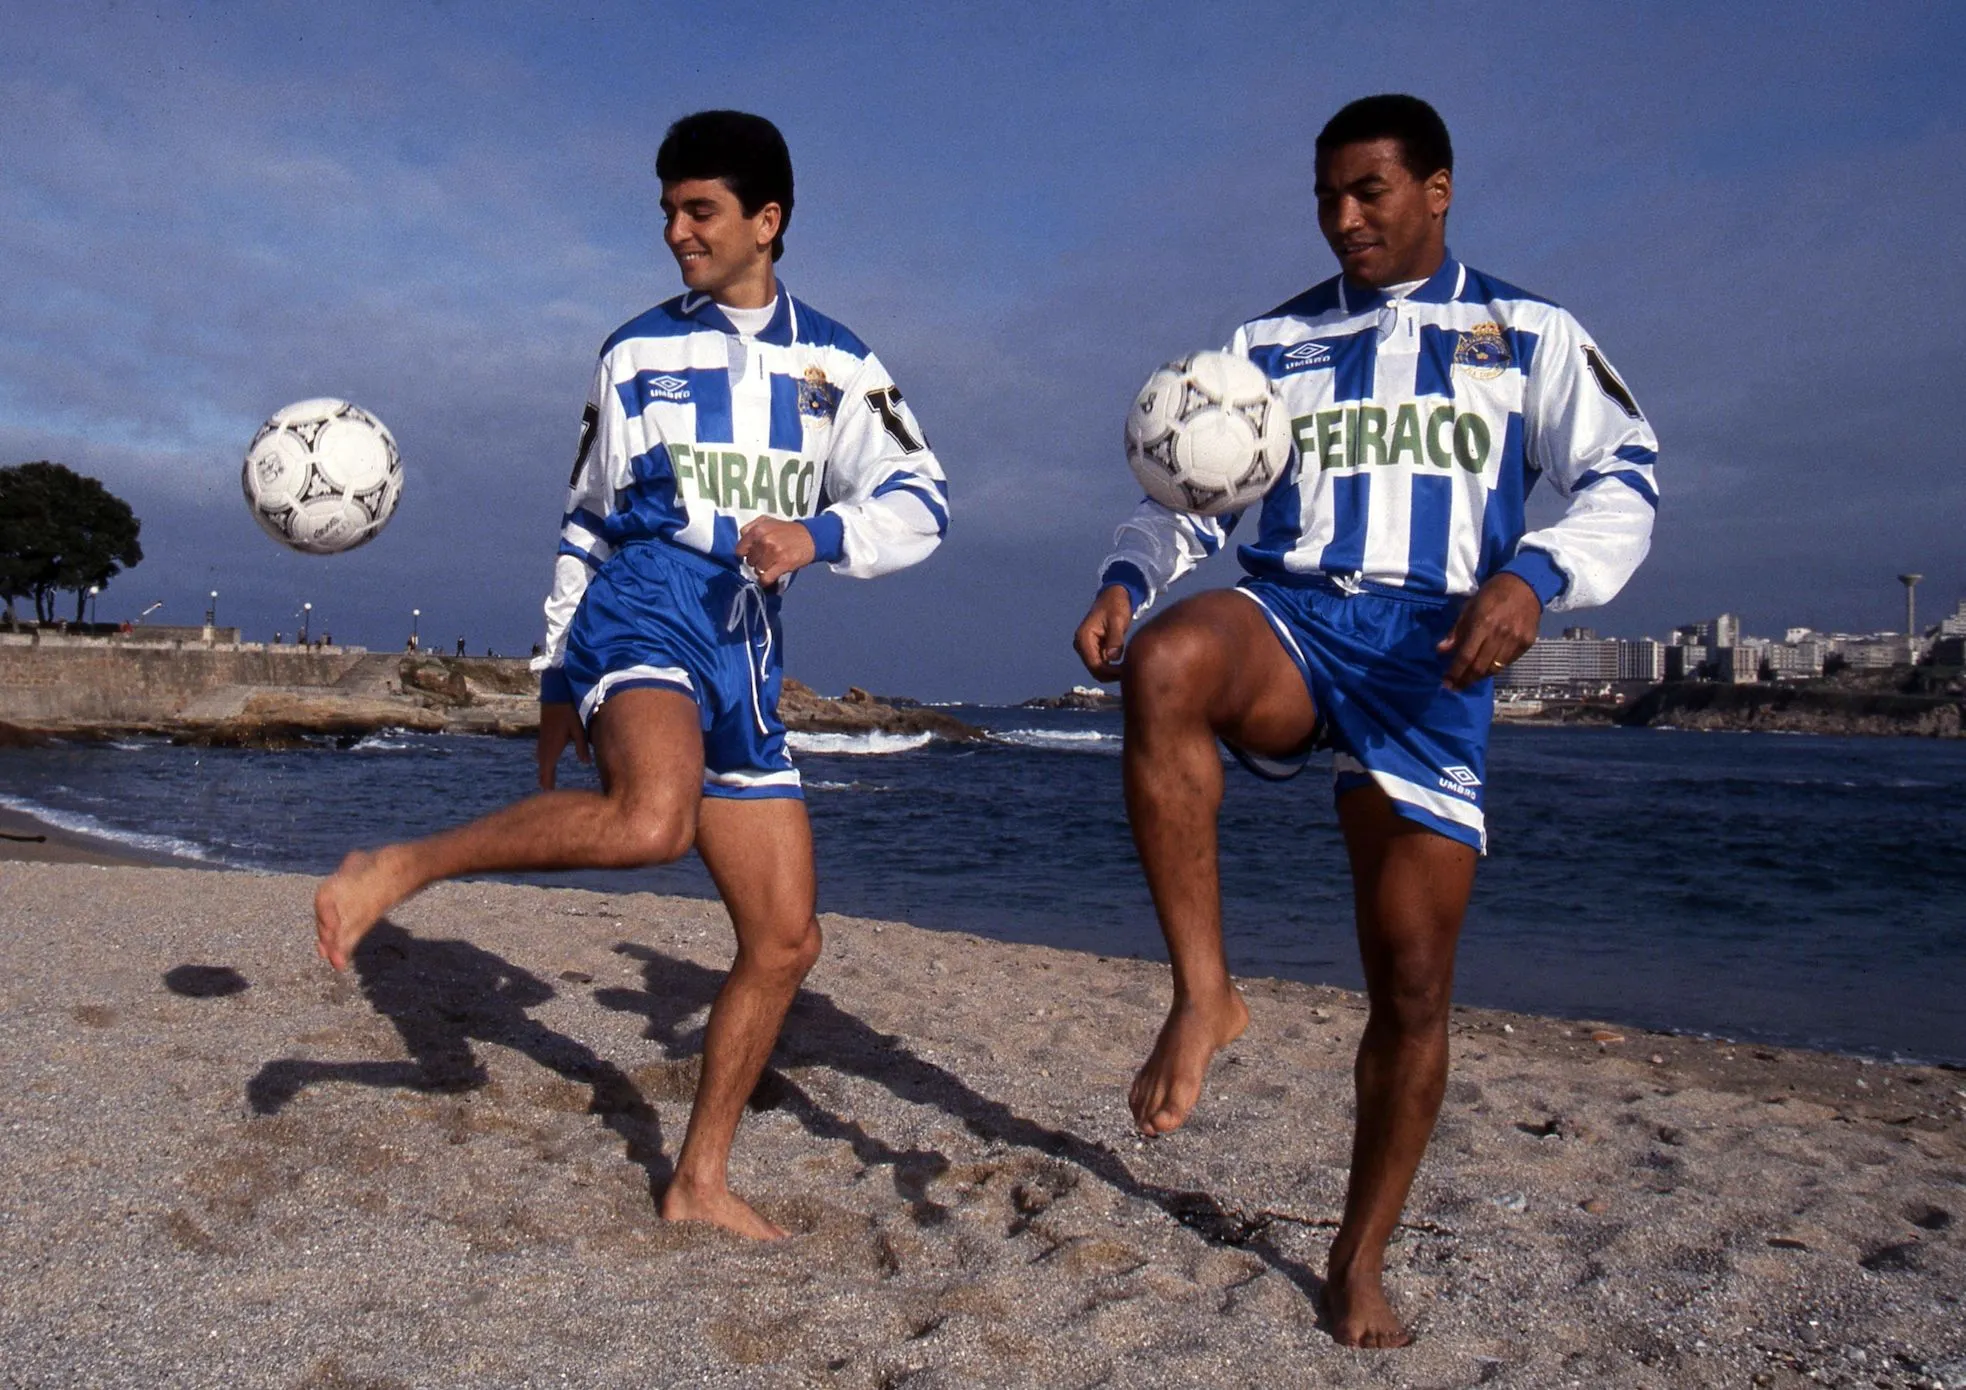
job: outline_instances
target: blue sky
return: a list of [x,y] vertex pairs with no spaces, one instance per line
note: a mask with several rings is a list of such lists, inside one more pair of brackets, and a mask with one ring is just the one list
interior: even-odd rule
[[[1731,610],[1753,631],[1901,626],[1900,569],[1923,571],[1923,617],[1966,595],[1966,441],[1950,425],[1966,374],[1966,9],[1935,5],[1674,7],[847,5],[32,5],[0,6],[0,463],[51,458],[101,478],[143,517],[146,561],[104,593],[100,614],[197,620],[209,588],[250,637],[291,630],[304,600],[339,640],[399,646],[415,605],[426,638],[522,653],[533,640],[591,357],[610,328],[678,288],[659,230],[652,153],[671,118],[713,104],[760,110],[786,130],[799,177],[784,280],[875,345],[918,411],[953,483],[951,539],[925,566],[871,583],[809,575],[787,601],[789,672],[827,690],[859,685],[931,698],[1020,699],[1082,678],[1066,647],[1114,525],[1136,495],[1119,450],[1120,419],[1146,372],[1332,273],[1310,200],[1311,140],[1332,109],[1369,91],[1412,90],[1439,106],[1457,142],[1456,254],[1573,308],[1631,384],[1661,436],[1663,505],[1653,557],[1615,604],[1568,620],[1632,635]],[[370,547],[327,560],[286,554],[251,525],[237,491],[239,458],[258,421],[285,402],[326,393],[356,399],[391,424],[410,472],[402,510]]]

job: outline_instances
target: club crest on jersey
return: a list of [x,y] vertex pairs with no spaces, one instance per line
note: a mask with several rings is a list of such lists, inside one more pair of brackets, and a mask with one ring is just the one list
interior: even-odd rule
[[1320,341],[1307,341],[1293,346],[1281,355],[1281,360],[1286,373],[1305,369],[1333,365],[1332,344]]
[[1470,377],[1483,380],[1496,378],[1512,364],[1512,356],[1507,341],[1499,324],[1489,322],[1476,325],[1458,339],[1453,356],[1454,366]]
[[823,419],[835,418],[841,395],[840,389],[829,382],[822,369],[815,365],[807,367],[798,385],[798,409],[801,414]]

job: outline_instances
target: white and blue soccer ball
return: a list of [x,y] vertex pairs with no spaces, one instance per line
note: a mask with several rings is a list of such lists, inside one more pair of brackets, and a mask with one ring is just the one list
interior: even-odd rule
[[1161,367],[1150,376],[1128,414],[1124,433],[1128,463],[1149,497],[1175,510],[1211,516],[1240,510],[1257,502],[1286,469],[1292,445],[1289,419],[1266,374],[1246,357],[1222,351],[1204,351]]
[[404,472],[393,436],[374,414],[341,399],[319,398],[297,402],[276,412],[259,429],[248,448],[242,470],[242,489],[255,520],[272,538],[299,552],[324,555],[343,552],[367,542],[381,530],[399,503]]

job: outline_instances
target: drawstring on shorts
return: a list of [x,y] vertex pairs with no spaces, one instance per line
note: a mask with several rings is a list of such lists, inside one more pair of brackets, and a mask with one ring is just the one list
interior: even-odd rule
[[[768,736],[770,732],[762,710],[763,693],[773,642],[770,616],[764,591],[754,579],[745,578],[734,595],[724,628],[728,634],[744,629],[754,719],[760,736]],[[761,642],[753,625],[754,618],[762,633]]]

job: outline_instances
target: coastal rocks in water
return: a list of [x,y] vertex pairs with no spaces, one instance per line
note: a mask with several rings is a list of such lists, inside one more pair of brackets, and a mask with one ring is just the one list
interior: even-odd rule
[[857,687],[850,688],[846,698],[834,699],[819,695],[804,683],[788,677],[783,682],[779,707],[780,716],[789,730],[808,733],[928,733],[953,742],[976,742],[985,739],[984,731],[944,713],[911,703],[904,705],[870,695]]
[[[323,738],[347,740],[386,729],[531,737],[538,729],[537,679],[520,661],[405,659],[401,669],[401,693],[327,690],[256,692],[247,697],[235,715],[169,730],[175,742],[204,746],[264,748],[292,747]],[[982,740],[982,731],[937,710],[898,706],[854,688],[845,699],[827,699],[789,677],[784,683],[779,709],[788,729],[801,732],[856,733],[928,733],[957,743]]]
[[1908,693],[1887,689],[1848,688],[1834,681],[1739,685],[1698,682],[1676,682],[1653,687],[1628,706],[1618,721],[1628,725],[1669,725],[1688,730],[1754,730],[1846,735],[1907,735],[1947,738],[1963,736],[1962,699],[1955,693]]
[[165,730],[174,743],[199,747],[277,749],[297,747],[317,738],[357,739],[387,727],[425,732],[443,732],[449,723],[442,713],[400,699],[271,690],[250,695],[236,715],[207,722],[188,722]]
[[32,748],[48,746],[52,741],[48,736],[35,730],[0,721],[0,748]]
[[1019,708],[1046,709],[1089,710],[1119,709],[1122,703],[1119,693],[1094,686],[1076,685],[1062,695],[1031,698],[1022,702]]
[[405,657],[397,668],[401,691],[406,695],[413,691],[447,704],[461,707],[495,702],[501,699],[537,702],[538,678],[524,659],[423,657]]

